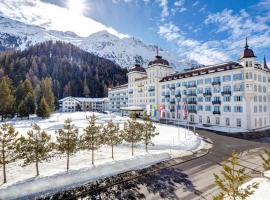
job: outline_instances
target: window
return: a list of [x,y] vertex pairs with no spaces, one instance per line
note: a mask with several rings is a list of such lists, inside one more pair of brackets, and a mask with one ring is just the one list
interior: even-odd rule
[[243,96],[234,96],[234,101],[237,102],[241,102],[243,100]]
[[231,106],[224,106],[223,109],[224,112],[231,112]]
[[231,86],[223,86],[223,91],[231,91]]
[[258,81],[261,82],[262,82],[262,76],[260,75],[258,75]]
[[162,89],[165,89],[165,85],[162,85]]
[[203,84],[203,79],[199,79],[201,80],[197,80],[197,85],[199,85]]
[[254,102],[257,102],[258,99],[257,96],[254,96]]
[[252,67],[252,61],[249,61],[249,67]]
[[203,102],[203,97],[198,97],[197,100],[199,102]]
[[197,110],[199,111],[203,111],[203,106],[202,105],[198,105]]
[[234,91],[236,92],[238,92],[241,91],[239,92],[243,91],[243,84],[237,84],[235,85],[234,86]]
[[234,108],[234,112],[241,113],[243,112],[243,107],[241,106],[235,106]]
[[236,119],[236,124],[238,128],[241,128],[241,119]]
[[207,116],[207,123],[210,124],[211,122],[210,123],[210,118],[211,117]]
[[243,76],[242,73],[238,73],[240,74],[234,74],[233,76],[233,80],[236,80],[234,81],[239,80],[243,80]]
[[257,110],[257,106],[254,106],[254,113],[257,113],[258,109]]
[[224,102],[230,102],[231,100],[231,96],[224,96],[223,99]]
[[267,112],[267,107],[268,106],[264,105],[264,112]]
[[227,76],[223,76],[223,82],[226,82],[231,81],[231,75],[225,75]]
[[202,116],[199,116],[199,123],[202,123]]
[[211,106],[205,106],[205,111],[211,111]]
[[210,84],[211,82],[211,78],[206,78],[205,80],[205,84]]
[[218,117],[216,117],[216,125],[219,125],[220,123],[220,118]]
[[226,126],[230,126],[230,118],[226,118],[225,122]]
[[257,74],[254,74],[254,80],[257,80]]
[[205,97],[205,102],[211,102],[211,97]]

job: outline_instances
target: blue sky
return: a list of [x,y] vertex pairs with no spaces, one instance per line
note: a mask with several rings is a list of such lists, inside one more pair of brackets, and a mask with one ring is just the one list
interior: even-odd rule
[[[31,7],[41,8],[41,3],[37,0],[0,0],[0,11],[2,15],[15,18],[32,24],[48,26],[47,28],[63,30],[69,29],[83,36],[107,27],[111,32],[121,37],[125,35],[137,37],[147,43],[157,44],[162,48],[171,51],[175,51],[182,58],[190,58],[204,64],[209,64],[238,59],[240,54],[243,49],[245,35],[248,35],[250,45],[258,56],[258,61],[262,60],[264,55],[270,59],[270,0],[165,0],[42,0],[42,6],[51,6],[53,10],[57,8],[63,8],[73,12],[77,15],[83,15],[85,19],[75,21],[70,20],[65,26],[60,22],[68,21],[64,17],[61,21],[61,14],[56,15],[51,12],[46,12],[37,17],[38,14],[30,15],[22,5],[26,6],[25,2],[32,3]],[[20,14],[11,11],[7,8],[3,8],[1,3],[10,4],[16,4],[16,9],[20,8]],[[70,26],[73,22],[75,26]],[[55,22],[59,19],[59,23]]]

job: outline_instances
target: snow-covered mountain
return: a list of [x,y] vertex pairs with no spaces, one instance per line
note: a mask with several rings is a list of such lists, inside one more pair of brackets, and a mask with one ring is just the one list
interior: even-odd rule
[[[72,32],[64,32],[51,30],[47,30],[41,27],[37,26],[28,25],[21,22],[2,17],[0,17],[0,50],[13,49],[17,49],[22,50],[34,44],[50,40],[69,42],[89,52],[113,61],[123,67],[129,68],[138,62],[145,66],[156,56],[156,45],[147,45],[140,40],[132,37],[121,39],[105,31],[98,32],[86,37],[81,37]],[[191,65],[197,65],[196,61],[188,60],[189,59],[182,60],[174,53],[160,49],[158,53],[170,62],[170,63],[175,69],[180,70],[191,67]]]

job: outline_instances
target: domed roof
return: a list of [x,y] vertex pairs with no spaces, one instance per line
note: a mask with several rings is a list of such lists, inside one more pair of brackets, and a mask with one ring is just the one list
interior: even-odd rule
[[135,66],[130,69],[129,72],[146,72],[145,68],[141,67],[140,64],[135,64]]
[[155,59],[155,60],[149,62],[148,66],[155,64],[160,64],[169,66],[169,62],[166,60],[162,58],[162,56],[157,55]]
[[252,49],[249,49],[249,47],[247,43],[247,37],[246,39],[246,43],[245,47],[244,52],[243,51],[240,58],[242,59],[243,58],[251,58],[256,57]]

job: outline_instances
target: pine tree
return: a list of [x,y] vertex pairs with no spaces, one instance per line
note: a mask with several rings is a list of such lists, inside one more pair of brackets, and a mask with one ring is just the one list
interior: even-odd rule
[[263,155],[262,153],[260,156],[263,162],[263,167],[265,171],[266,171],[270,170],[270,150],[265,150]]
[[52,157],[52,153],[54,144],[51,141],[51,136],[49,135],[44,131],[42,131],[40,127],[36,124],[32,125],[32,130],[28,131],[26,137],[22,136],[20,137],[19,142],[17,149],[17,152],[19,156],[23,161],[23,166],[26,166],[35,163],[36,171],[36,176],[39,176],[39,164],[45,161],[47,161]]
[[16,154],[15,150],[17,141],[18,131],[17,133],[12,125],[4,124],[3,123],[0,127],[0,150],[1,152],[0,163],[3,167],[3,175],[4,179],[3,182],[5,183],[7,182],[6,173],[6,165],[16,160]]
[[35,102],[34,94],[32,85],[30,81],[26,79],[24,82],[20,82],[20,83],[17,88],[15,93],[16,95],[16,102],[18,115],[21,117],[29,117],[30,114],[34,114],[36,109]]
[[26,166],[35,163],[36,172],[36,176],[40,176],[39,169],[39,164],[45,161],[47,161],[52,157],[52,153],[54,145],[51,141],[51,136],[46,133],[46,132],[41,130],[41,129],[38,125],[34,124],[32,127],[32,130],[28,131],[26,137],[22,136],[20,137],[19,142],[17,148],[17,152],[19,156],[23,161],[23,166]]
[[103,143],[101,132],[101,126],[96,125],[96,116],[93,114],[88,121],[89,125],[84,129],[84,132],[82,136],[81,137],[82,149],[84,149],[91,150],[92,156],[92,165],[94,165],[94,151],[98,149]]
[[104,141],[104,143],[111,146],[111,149],[112,159],[114,159],[114,146],[115,146],[122,143],[123,140],[122,135],[119,128],[119,124],[115,125],[111,119],[106,126],[104,126],[102,131],[103,135],[102,137]]
[[226,199],[231,200],[243,200],[245,199],[254,193],[254,189],[258,188],[258,184],[254,183],[243,189],[239,188],[248,178],[248,177],[245,172],[245,168],[244,168],[240,166],[239,165],[238,157],[236,153],[232,153],[232,154],[231,158],[227,161],[227,163],[223,165],[223,169],[221,173],[223,177],[217,176],[219,175],[214,174],[216,186],[221,190],[219,194],[212,199],[217,200],[223,200],[226,196]]
[[48,105],[44,97],[42,97],[37,109],[37,116],[40,117],[45,118],[49,118],[50,116],[50,110]]
[[49,107],[49,111],[52,112],[55,110],[55,102],[54,104],[55,98],[52,89],[52,82],[51,78],[44,78],[46,79],[42,79],[39,87],[36,88],[36,92],[37,100],[38,104],[39,104],[43,96],[45,98],[46,102]]
[[2,116],[2,120],[8,116],[11,117],[13,117],[15,112],[15,98],[13,94],[13,90],[12,86],[11,81],[7,76],[5,76],[0,79],[0,115]]
[[144,113],[144,118],[143,116],[144,121],[142,133],[142,138],[145,144],[145,148],[147,153],[148,151],[148,146],[152,144],[152,138],[153,138],[158,135],[160,134],[157,131],[156,133],[156,128],[151,121],[150,116],[146,115],[146,113]]
[[64,128],[57,131],[58,136],[57,137],[57,144],[56,146],[58,151],[62,154],[66,154],[67,160],[67,173],[69,169],[69,164],[70,156],[74,154],[78,151],[78,144],[79,140],[78,135],[78,129],[74,127],[75,126],[71,124],[72,122],[72,120],[70,119],[66,119],[65,121]]
[[134,114],[131,115],[132,118],[127,121],[124,125],[124,128],[122,132],[124,140],[129,143],[131,143],[132,152],[132,156],[134,156],[134,148],[135,144],[141,141],[142,139],[142,133],[143,125],[137,122],[136,119],[136,115]]

